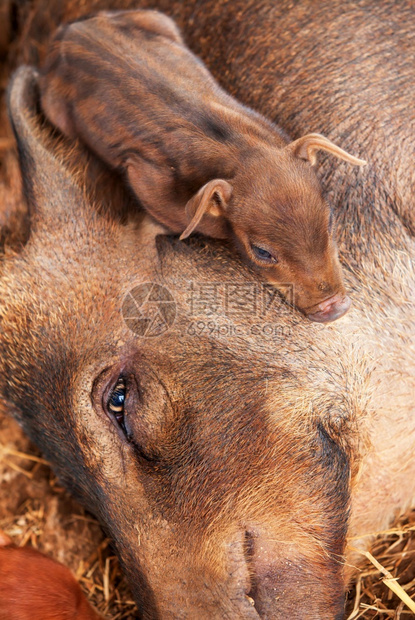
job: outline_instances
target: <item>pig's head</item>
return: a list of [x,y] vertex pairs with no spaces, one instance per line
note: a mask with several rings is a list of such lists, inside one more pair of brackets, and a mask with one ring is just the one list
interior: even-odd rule
[[[271,321],[287,329],[278,347],[253,328],[255,320],[248,311],[236,336],[204,331],[195,337],[189,307],[189,281],[207,285],[217,281],[256,287],[258,282],[220,243],[196,238],[185,243],[159,234],[153,223],[123,225],[90,204],[79,184],[82,179],[82,155],[57,149],[35,112],[36,86],[33,71],[22,67],[13,81],[9,103],[31,215],[31,237],[21,253],[2,262],[0,285],[0,396],[34,441],[40,446],[61,479],[100,519],[111,536],[131,584],[143,618],[252,618],[333,619],[343,617],[343,556],[348,517],[350,486],[355,471],[354,426],[359,407],[353,364],[341,365],[343,338],[335,326],[330,331],[331,362],[327,363],[324,345],[327,330],[307,324],[283,304],[272,310]],[[146,310],[154,301],[161,317],[176,318],[170,329],[155,337],[146,337]],[[152,286],[138,300],[128,292],[147,281],[164,286],[170,294]],[[69,157],[78,159],[78,170],[73,172]],[[163,304],[171,304],[176,303],[173,315]]]
[[324,150],[354,165],[366,165],[364,161],[353,157],[326,138],[318,134],[309,134],[280,149],[267,147],[256,148],[247,152],[238,164],[236,176],[229,180],[215,179],[207,183],[189,202],[186,208],[191,222],[181,238],[186,238],[196,227],[203,231],[203,219],[205,215],[227,222],[237,249],[262,278],[284,291],[290,288],[295,305],[311,320],[323,323],[333,321],[345,314],[350,306],[350,300],[345,291],[333,227],[333,213],[327,201],[323,198],[320,185],[313,167],[316,162],[316,151]]

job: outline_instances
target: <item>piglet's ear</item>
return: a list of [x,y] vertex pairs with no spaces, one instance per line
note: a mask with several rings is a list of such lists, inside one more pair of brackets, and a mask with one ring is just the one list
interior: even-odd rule
[[342,149],[322,135],[316,133],[312,133],[302,137],[291,143],[286,147],[298,157],[302,159],[307,160],[314,166],[316,162],[316,152],[320,150],[326,151],[335,156],[354,165],[361,166],[365,166],[367,162],[353,156]]
[[[191,233],[197,229],[201,232],[210,236],[217,237],[223,236],[219,233],[215,233],[215,229],[223,228],[223,219],[226,212],[226,208],[232,195],[233,188],[228,182],[222,179],[214,179],[205,184],[188,202],[185,209],[189,222],[187,227],[180,237],[181,240],[186,239]],[[202,221],[205,216],[206,222]]]

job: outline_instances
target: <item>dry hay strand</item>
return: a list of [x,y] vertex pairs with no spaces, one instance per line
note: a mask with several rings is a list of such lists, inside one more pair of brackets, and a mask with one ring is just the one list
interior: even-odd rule
[[397,620],[415,618],[415,508],[402,515],[391,529],[378,533],[371,545],[370,552],[362,553],[363,562],[354,588],[349,592],[346,619],[351,620],[380,618]]

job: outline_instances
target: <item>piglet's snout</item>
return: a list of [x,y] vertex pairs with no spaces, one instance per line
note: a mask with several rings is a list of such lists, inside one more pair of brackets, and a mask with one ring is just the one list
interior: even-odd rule
[[351,305],[351,299],[346,295],[341,295],[337,294],[333,296],[315,306],[312,313],[307,313],[307,318],[313,321],[322,323],[331,322],[346,314]]

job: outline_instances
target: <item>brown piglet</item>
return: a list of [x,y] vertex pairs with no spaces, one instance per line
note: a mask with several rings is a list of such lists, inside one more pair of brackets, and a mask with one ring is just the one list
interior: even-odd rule
[[354,165],[365,165],[364,161],[352,156],[321,135],[312,133],[290,142],[283,130],[254,111],[241,104],[221,89],[203,63],[188,50],[172,19],[155,11],[138,10],[111,13],[103,11],[94,17],[60,27],[56,35],[40,76],[41,105],[48,119],[67,136],[80,139],[110,166],[125,172],[131,186],[144,208],[159,222],[185,240],[194,230],[215,238],[230,240],[246,262],[266,280],[284,292],[290,287],[294,304],[311,320],[321,322],[333,321],[346,313],[351,302],[346,293],[333,230],[333,213],[322,192],[313,167],[319,150],[326,151]]
[[100,620],[101,616],[94,611],[90,605],[73,575],[66,567],[36,550],[28,547],[20,548],[12,544],[11,539],[4,533],[0,531],[0,620]]

